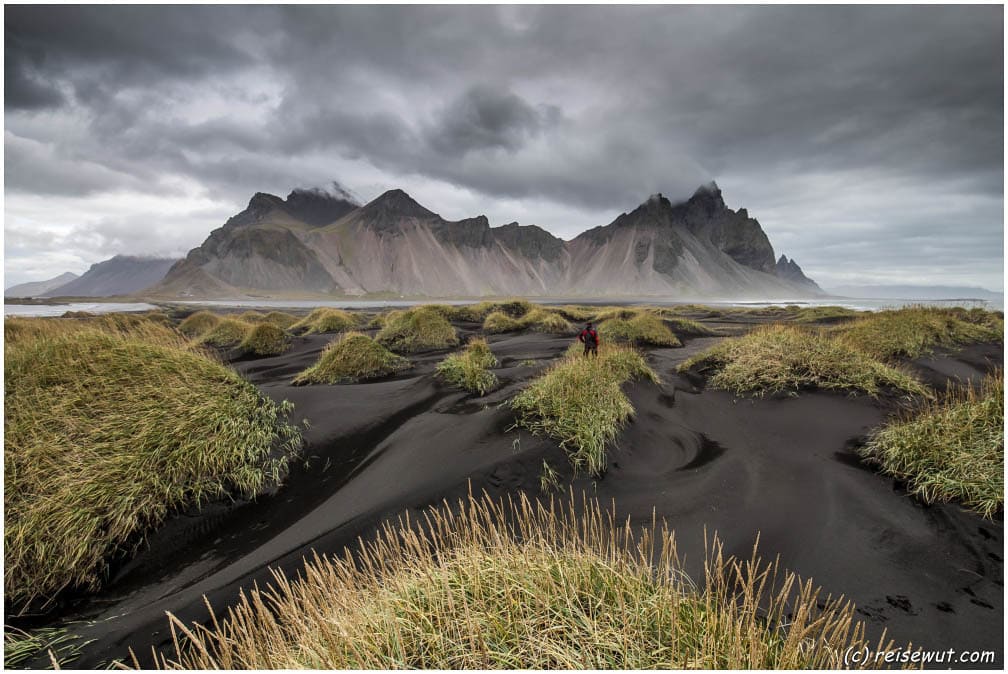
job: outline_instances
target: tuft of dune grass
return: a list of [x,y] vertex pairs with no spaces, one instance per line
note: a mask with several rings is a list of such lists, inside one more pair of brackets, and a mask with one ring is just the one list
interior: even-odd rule
[[5,352],[5,511],[4,515],[5,597],[12,611],[49,603],[64,589],[94,590],[100,586],[110,557],[176,510],[233,494],[249,497],[280,481],[286,470],[287,455],[301,442],[296,430],[282,419],[291,407],[271,402],[231,370],[192,347],[179,334],[149,322],[133,331],[114,328],[115,322],[94,322],[70,331],[61,326],[8,345]]
[[498,361],[491,351],[485,339],[477,338],[470,341],[463,351],[447,356],[436,368],[437,374],[449,382],[463,389],[483,395],[488,391],[496,387],[498,381],[496,376],[490,369],[498,366]]
[[866,445],[859,450],[862,456],[881,467],[882,472],[908,482],[909,491],[927,503],[957,501],[989,519],[1004,506],[1004,387],[1003,372],[999,370],[983,379],[977,392],[969,386],[953,389],[940,400],[933,401],[914,413],[907,414],[875,431]]
[[314,310],[307,316],[289,327],[294,332],[301,331],[305,334],[340,332],[352,329],[357,323],[357,318],[351,313],[344,310],[326,307],[321,307]]
[[656,316],[645,312],[641,312],[627,319],[615,317],[606,320],[599,324],[598,331],[601,338],[607,341],[643,345],[674,347],[683,345],[662,320]]
[[582,323],[595,318],[598,308],[585,305],[561,305],[554,308],[555,311],[568,320],[578,323]]
[[713,388],[727,390],[739,394],[762,395],[780,393],[794,393],[807,388],[860,391],[876,397],[886,388],[927,397],[931,394],[925,386],[905,371],[885,363],[822,332],[777,324],[757,328],[743,336],[726,339],[710,349],[687,360],[678,367],[681,372],[694,369],[702,373],[712,373],[707,383]]
[[457,345],[459,341],[455,330],[446,318],[435,308],[428,306],[422,306],[403,311],[387,314],[385,323],[374,339],[393,351],[405,353],[428,349],[445,348]]
[[320,383],[325,384],[334,384],[344,382],[351,382],[388,375],[408,368],[412,365],[407,359],[390,352],[383,346],[368,336],[358,332],[347,332],[328,344],[323,350],[317,362],[294,377],[292,384]]
[[857,317],[863,313],[854,310],[838,306],[817,306],[803,308],[794,314],[793,320],[799,323],[832,322],[843,322]]
[[206,310],[193,313],[185,319],[179,324],[178,329],[181,333],[191,338],[195,338],[206,333],[217,325],[221,321],[221,317]]
[[972,315],[972,320],[962,320],[971,316],[963,310],[917,306],[900,309],[868,313],[856,319],[833,328],[833,332],[839,340],[861,351],[883,359],[902,357],[914,358],[931,351],[936,347],[953,347],[982,342],[1003,341],[1003,320],[989,312]]
[[43,627],[27,631],[11,626],[4,626],[4,668],[8,670],[16,668],[23,668],[31,660],[40,655],[48,654],[50,661],[60,668],[66,668],[78,657],[84,644],[80,643],[80,638],[64,628]]
[[575,330],[573,326],[563,317],[556,310],[537,307],[528,312],[525,316],[520,319],[523,326],[535,332],[549,333],[553,334],[568,335],[573,334]]
[[265,319],[265,314],[261,312],[253,310],[248,310],[234,317],[239,320],[253,324],[262,323]]
[[517,331],[523,329],[523,324],[517,319],[513,318],[502,311],[492,311],[485,319],[483,325],[483,331],[492,334]]
[[846,669],[845,653],[892,649],[892,641],[868,642],[851,601],[833,597],[775,563],[762,562],[755,547],[750,558],[727,557],[717,536],[706,542],[702,577],[694,581],[685,573],[673,534],[664,521],[633,528],[594,500],[534,502],[525,495],[495,501],[485,494],[427,510],[419,516],[386,523],[372,540],[362,540],[339,556],[313,558],[293,580],[277,569],[269,586],[240,593],[235,606],[218,619],[211,608],[206,624],[187,624],[168,614],[176,652],[156,657],[158,667],[186,669],[479,669],[538,670],[571,669]]
[[252,324],[229,318],[224,318],[200,336],[197,341],[201,344],[208,344],[217,347],[228,347],[236,345],[242,342],[253,327]]
[[247,333],[239,347],[243,352],[263,356],[270,356],[279,355],[287,351],[290,346],[290,342],[284,330],[275,324],[268,322],[262,322],[255,325]]
[[288,313],[279,311],[271,311],[263,317],[263,322],[271,323],[285,330],[290,329],[293,325],[299,321],[298,317]]
[[601,474],[606,466],[606,446],[614,442],[619,431],[634,414],[634,409],[620,386],[631,379],[646,379],[657,383],[658,378],[639,352],[629,347],[602,343],[598,357],[584,357],[576,352],[576,347],[510,401],[510,406],[517,412],[517,424],[535,433],[541,433],[558,440],[575,469],[584,469],[593,474]]

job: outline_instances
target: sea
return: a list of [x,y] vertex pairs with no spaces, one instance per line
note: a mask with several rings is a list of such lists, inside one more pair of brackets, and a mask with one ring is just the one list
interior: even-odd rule
[[[774,300],[701,300],[665,299],[649,297],[636,300],[631,298],[587,300],[583,298],[560,298],[534,299],[530,301],[545,304],[642,304],[665,306],[688,303],[695,303],[718,307],[761,307],[795,305],[804,307],[827,306],[838,306],[861,311],[873,311],[915,305],[950,307],[980,308],[1003,311],[1003,303],[971,298],[947,299],[928,299],[874,298],[866,299],[838,297],[816,299]],[[354,309],[383,309],[397,307],[407,307],[433,303],[456,305],[472,304],[481,300],[421,300],[391,299],[387,300],[203,300],[175,301],[170,304],[212,308],[273,309],[313,309],[319,307]],[[130,303],[75,302],[64,304],[28,305],[4,304],[4,316],[58,317],[67,312],[87,312],[96,314],[114,312],[136,312],[157,309],[156,305],[145,303]]]

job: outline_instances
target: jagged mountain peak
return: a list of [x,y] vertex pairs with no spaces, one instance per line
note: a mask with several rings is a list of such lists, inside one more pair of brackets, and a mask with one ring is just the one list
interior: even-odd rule
[[392,214],[404,217],[427,218],[440,217],[420,204],[404,191],[400,189],[393,189],[385,192],[377,197],[362,208],[364,212],[380,212],[386,214]]

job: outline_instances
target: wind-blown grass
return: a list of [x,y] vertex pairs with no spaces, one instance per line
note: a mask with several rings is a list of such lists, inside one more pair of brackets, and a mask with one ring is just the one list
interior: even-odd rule
[[428,306],[421,306],[406,311],[389,313],[384,326],[375,337],[377,341],[393,351],[407,353],[426,349],[445,348],[457,345],[459,341],[455,330],[444,316],[435,308]]
[[[992,313],[986,312],[972,314],[959,310],[918,306],[893,310],[868,313],[852,321],[835,327],[833,331],[839,340],[861,351],[883,359],[891,359],[900,356],[914,358],[931,351],[936,347],[954,347],[968,344],[1003,340],[1003,320]],[[972,321],[962,320],[971,317]]]
[[896,367],[884,363],[844,342],[840,341],[818,331],[783,325],[762,326],[743,336],[724,340],[710,349],[686,361],[679,366],[680,371],[695,370],[701,373],[711,373],[708,383],[712,388],[723,389],[739,394],[755,394],[794,393],[810,388],[858,391],[877,397],[885,389],[924,396],[930,395],[929,390],[911,375]]
[[383,346],[362,333],[356,332],[347,332],[328,344],[323,350],[317,362],[294,377],[292,384],[318,383],[327,384],[351,382],[388,375],[408,368],[412,365],[407,359],[390,352]]
[[290,346],[290,342],[284,330],[275,324],[268,322],[260,322],[249,330],[239,347],[241,351],[261,356],[270,356],[282,354],[287,351]]
[[869,643],[849,601],[832,597],[775,564],[763,563],[755,550],[749,559],[726,557],[716,536],[705,548],[704,578],[693,582],[684,572],[673,535],[663,521],[633,529],[586,497],[583,504],[531,501],[524,495],[498,502],[484,495],[424,512],[419,526],[406,518],[384,526],[373,540],[361,541],[339,557],[312,559],[295,581],[276,570],[270,587],[243,592],[224,618],[188,626],[168,614],[177,649],[172,657],[160,656],[158,666],[188,669],[534,669],[831,669],[845,667],[844,653],[891,649],[892,642]]
[[941,400],[932,402],[914,413],[905,415],[874,432],[867,444],[859,450],[863,457],[879,465],[884,473],[907,481],[909,491],[925,502],[958,501],[989,519],[1004,506],[1004,389],[1003,372],[999,370],[984,378],[978,392],[969,387],[954,388]]
[[133,331],[101,328],[97,320],[70,331],[56,325],[53,334],[8,344],[5,353],[5,577],[5,597],[13,611],[49,602],[64,589],[94,590],[100,586],[109,557],[175,510],[233,494],[253,496],[285,475],[287,456],[300,442],[299,434],[283,418],[290,408],[270,401],[231,370],[192,347],[179,334],[149,322]]
[[601,344],[597,358],[586,358],[577,354],[574,349],[510,401],[510,405],[518,413],[517,424],[535,433],[542,433],[559,441],[575,469],[585,469],[592,474],[599,474],[606,468],[605,447],[614,442],[619,430],[634,413],[631,403],[620,387],[628,380],[642,378],[657,382],[657,376],[646,363],[642,355],[634,349],[617,345]]
[[248,323],[255,324],[263,322],[265,319],[265,314],[254,310],[248,310],[236,316],[237,319]]
[[27,631],[5,625],[4,632],[4,670],[21,668],[29,661],[41,654],[47,654],[50,663],[63,668],[72,663],[79,656],[83,645],[78,637],[72,634],[65,628],[41,628]]
[[181,333],[191,338],[196,338],[206,333],[217,325],[221,321],[221,317],[208,311],[199,311],[190,315],[179,324],[178,329]]
[[196,339],[199,344],[207,344],[221,348],[233,346],[241,343],[249,332],[253,329],[253,325],[236,319],[224,318]]
[[606,320],[599,324],[598,329],[601,340],[639,345],[646,345],[670,347],[681,346],[681,342],[661,319],[649,313],[641,312],[627,319],[615,317]]
[[502,311],[493,311],[485,319],[483,325],[483,331],[492,334],[517,331],[525,328],[521,321],[510,316]]
[[271,311],[263,317],[263,322],[271,323],[285,330],[290,329],[293,325],[299,321],[298,317],[288,313],[279,311]]
[[437,366],[436,373],[447,381],[466,390],[483,395],[497,385],[497,377],[490,369],[498,366],[498,361],[491,351],[485,339],[476,338],[470,341],[463,351],[448,356]]
[[562,316],[556,310],[537,307],[530,311],[519,320],[525,328],[538,332],[565,335],[573,334],[575,330],[573,326]]
[[357,319],[352,313],[340,309],[321,307],[312,311],[309,315],[290,326],[290,330],[296,332],[301,330],[305,334],[339,332],[349,330],[357,325]]

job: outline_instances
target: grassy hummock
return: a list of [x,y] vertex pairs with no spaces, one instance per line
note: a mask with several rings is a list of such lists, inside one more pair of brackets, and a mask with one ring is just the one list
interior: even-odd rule
[[604,321],[597,327],[601,340],[639,345],[674,347],[683,345],[662,320],[656,316],[649,313],[641,312],[627,319],[614,317]]
[[181,333],[191,338],[195,338],[205,334],[219,323],[221,319],[220,316],[204,310],[193,313],[185,319],[179,324],[178,329]]
[[860,453],[867,459],[878,464],[883,472],[906,481],[910,492],[928,503],[943,501],[957,501],[989,518],[1004,507],[1004,387],[1003,374],[1000,370],[984,378],[978,392],[969,387],[954,389],[941,400],[932,402],[920,410],[890,423],[875,432]]
[[126,544],[159,523],[173,511],[232,494],[252,496],[280,480],[286,470],[287,454],[300,443],[297,431],[282,419],[290,405],[279,405],[261,396],[255,387],[169,330],[149,322],[133,331],[100,327],[107,324],[96,320],[73,330],[54,326],[51,336],[42,335],[8,344],[5,353],[5,598],[14,611],[49,603],[64,589],[94,590],[101,585],[108,560]]
[[926,387],[910,375],[820,331],[804,329],[796,326],[772,325],[758,328],[743,336],[724,340],[712,348],[686,361],[679,366],[680,372],[692,369],[712,374],[708,383],[713,388],[728,390],[738,394],[753,394],[796,393],[803,389],[811,388],[858,391],[877,397],[885,388],[923,396],[931,395]]
[[279,311],[271,311],[263,317],[263,322],[271,323],[285,330],[290,328],[299,321],[298,317],[288,313]]
[[553,334],[568,335],[575,332],[574,327],[561,315],[555,310],[536,307],[523,316],[520,320],[523,326],[535,332],[549,333]]
[[492,334],[517,331],[523,329],[523,325],[521,321],[510,316],[502,311],[494,311],[485,317],[483,325],[483,331]]
[[351,313],[344,310],[326,307],[321,307],[314,310],[307,316],[289,327],[290,330],[296,332],[301,331],[305,334],[340,332],[352,329],[357,323],[357,318]]
[[225,617],[208,616],[208,626],[188,625],[168,614],[176,654],[158,658],[159,667],[187,669],[532,669],[831,669],[846,667],[845,653],[891,649],[892,642],[869,643],[849,601],[832,597],[774,563],[761,562],[755,549],[748,559],[727,558],[717,538],[705,546],[703,577],[694,582],[686,575],[672,533],[663,521],[632,529],[592,499],[542,502],[523,495],[505,500],[471,497],[420,514],[429,534],[418,533],[407,517],[387,526],[338,557],[313,558],[293,581],[277,570],[272,586],[243,592]]
[[631,379],[642,378],[657,382],[657,376],[638,351],[624,346],[601,344],[598,357],[582,357],[573,347],[569,353],[509,402],[518,415],[517,424],[535,433],[543,433],[559,441],[575,469],[585,469],[592,474],[600,474],[606,467],[605,447],[614,441],[620,429],[634,413],[631,403],[621,389],[622,384]]
[[221,348],[234,346],[242,342],[252,329],[253,325],[236,319],[224,318],[196,339],[201,344],[207,344]]
[[497,385],[497,376],[489,369],[498,366],[498,361],[491,351],[485,339],[478,338],[470,341],[462,352],[449,355],[436,368],[437,374],[449,382],[466,390],[483,395]]
[[856,349],[882,359],[891,359],[899,356],[913,358],[932,351],[935,347],[954,347],[968,344],[1003,340],[1003,320],[995,314],[981,310],[970,312],[966,310],[917,306],[893,310],[868,313],[854,320],[835,327],[833,331],[837,338]]
[[328,344],[323,350],[317,362],[294,377],[292,384],[324,383],[331,384],[356,381],[388,375],[408,368],[412,365],[407,359],[390,352],[383,346],[362,333],[356,332],[347,332]]
[[434,306],[421,306],[404,311],[387,314],[385,323],[374,339],[393,351],[407,353],[427,349],[446,348],[457,345],[459,341],[455,330],[449,322]]
[[287,351],[290,346],[290,342],[284,330],[275,324],[268,322],[260,322],[250,329],[239,346],[243,352],[263,356],[279,355]]

